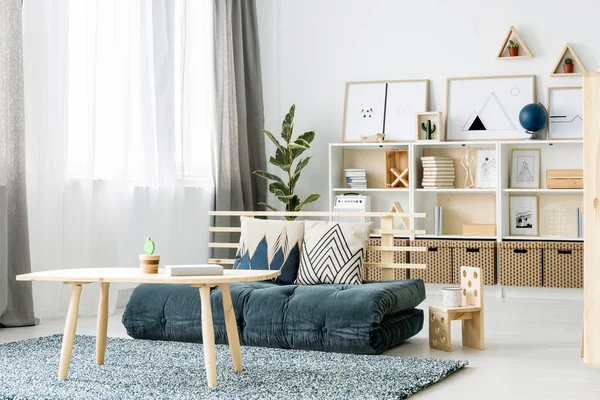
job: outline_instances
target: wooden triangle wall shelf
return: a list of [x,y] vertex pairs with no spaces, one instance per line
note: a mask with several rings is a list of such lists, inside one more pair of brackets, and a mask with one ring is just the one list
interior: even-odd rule
[[[568,42],[565,46],[552,70],[551,75],[553,77],[582,76],[582,74],[587,72],[587,71],[572,47]],[[565,73],[563,69],[564,61],[567,57],[572,59],[574,68],[572,73]]]
[[[514,26],[511,26],[497,55],[497,59],[513,59],[534,58],[532,53],[526,44],[522,39]],[[507,47],[510,39],[519,44],[519,56],[510,56],[509,51]]]

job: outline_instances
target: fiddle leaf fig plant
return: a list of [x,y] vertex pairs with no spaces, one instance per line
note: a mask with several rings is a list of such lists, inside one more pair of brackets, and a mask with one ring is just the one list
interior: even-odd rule
[[[292,105],[289,111],[286,115],[282,123],[281,132],[282,144],[271,132],[264,130],[268,138],[273,142],[276,147],[275,155],[270,157],[269,162],[282,170],[286,173],[287,177],[286,181],[277,175],[261,170],[254,171],[253,173],[271,182],[269,185],[269,191],[280,201],[285,204],[285,210],[293,212],[299,211],[307,204],[314,202],[320,198],[319,194],[313,193],[303,200],[294,192],[302,171],[308,164],[311,157],[299,158],[307,150],[308,150],[315,136],[315,131],[309,131],[300,135],[292,141],[295,113],[295,105]],[[279,211],[276,207],[261,202],[259,205],[266,207],[273,211]],[[296,218],[295,216],[287,217],[288,221]]]

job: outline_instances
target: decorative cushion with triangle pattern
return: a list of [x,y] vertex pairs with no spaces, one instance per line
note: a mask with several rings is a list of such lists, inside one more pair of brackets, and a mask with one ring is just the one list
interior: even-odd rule
[[281,274],[274,281],[282,284],[293,284],[297,276],[299,265],[300,251],[304,235],[304,221],[285,221],[265,220],[241,217],[241,237],[234,264],[233,269],[260,270],[280,270]]
[[327,284],[362,284],[362,268],[366,245],[370,235],[371,223],[351,223],[316,221],[305,221],[304,245],[302,247],[300,263],[296,284],[302,285]]

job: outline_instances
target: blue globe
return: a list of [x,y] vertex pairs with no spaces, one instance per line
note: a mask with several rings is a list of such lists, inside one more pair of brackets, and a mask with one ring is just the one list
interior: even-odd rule
[[548,120],[548,115],[545,107],[540,103],[533,103],[529,104],[522,108],[519,115],[519,121],[522,127],[529,133],[535,133],[540,131],[545,128]]

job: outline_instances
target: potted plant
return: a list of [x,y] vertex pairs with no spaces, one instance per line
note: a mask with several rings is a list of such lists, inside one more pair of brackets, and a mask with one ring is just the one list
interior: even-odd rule
[[154,274],[158,273],[159,264],[160,260],[160,255],[154,255],[155,245],[153,241],[149,237],[145,239],[144,248],[145,254],[139,256],[140,266],[142,273],[147,274]]
[[573,64],[573,60],[570,58],[566,58],[565,61],[564,66],[563,64],[564,73],[573,73],[573,68],[574,68]]
[[[283,120],[281,130],[282,144],[271,132],[264,130],[268,138],[272,141],[276,148],[275,155],[270,157],[269,162],[283,171],[286,178],[287,182],[279,176],[262,170],[253,171],[253,173],[267,180],[272,181],[269,185],[269,191],[281,202],[285,205],[285,211],[292,212],[300,211],[306,205],[314,202],[319,199],[320,195],[315,193],[309,195],[303,200],[295,193],[296,185],[302,171],[309,163],[311,156],[299,159],[300,155],[310,148],[311,143],[315,136],[315,132],[311,130],[300,135],[295,139],[292,138],[293,132],[295,113],[295,105],[292,105],[289,111]],[[268,208],[273,211],[279,211],[276,207],[260,202],[259,205]],[[287,220],[293,220],[297,216],[287,216]],[[294,167],[296,160],[298,161]]]
[[518,56],[519,52],[519,44],[515,42],[511,39],[508,44],[507,46],[509,53],[510,56]]

